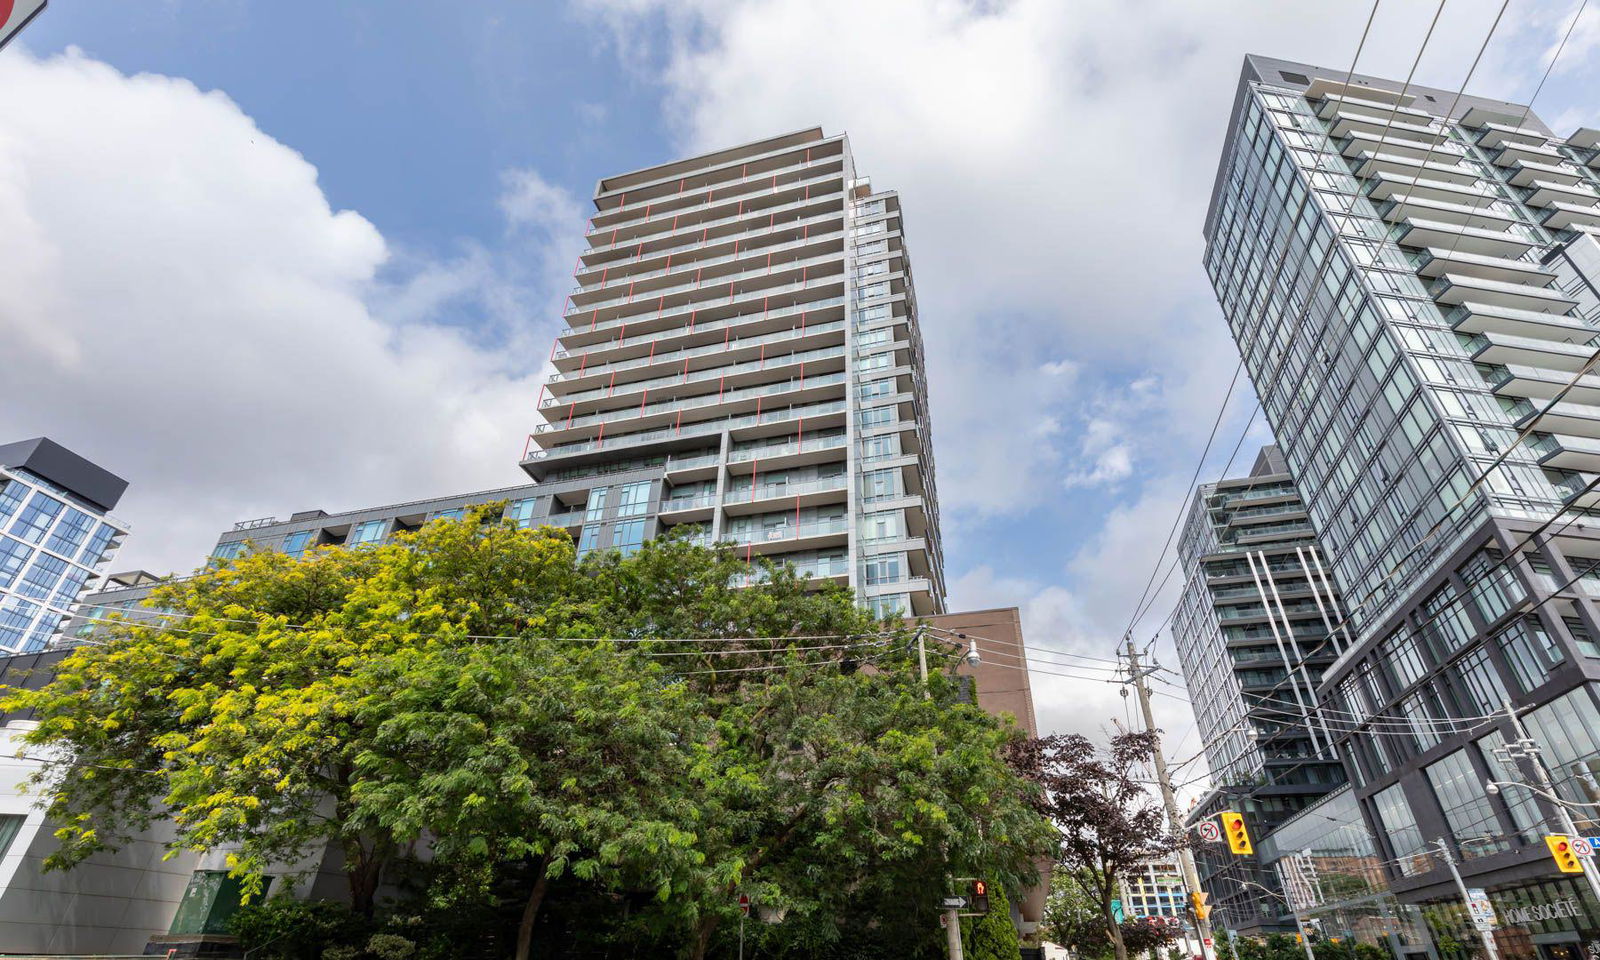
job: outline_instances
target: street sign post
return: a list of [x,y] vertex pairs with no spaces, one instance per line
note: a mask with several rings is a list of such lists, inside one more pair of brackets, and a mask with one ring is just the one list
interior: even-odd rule
[[27,25],[36,16],[45,8],[47,0],[0,0],[0,48],[4,47],[8,41]]
[[751,906],[751,900],[748,894],[740,894],[738,900],[738,904],[741,914],[739,930],[739,960],[743,960],[744,932],[744,923],[750,912]]
[[964,909],[968,904],[967,898],[962,896],[946,896],[941,902],[941,908],[945,910],[949,910],[953,909],[957,910]]
[[1467,892],[1467,905],[1471,919],[1475,928],[1480,931],[1493,931],[1497,925],[1497,918],[1493,906],[1484,889],[1480,888],[1470,888]]
[[1200,838],[1203,842],[1212,843],[1221,841],[1221,832],[1220,828],[1216,822],[1211,820],[1207,820],[1201,822],[1198,826],[1198,833]]

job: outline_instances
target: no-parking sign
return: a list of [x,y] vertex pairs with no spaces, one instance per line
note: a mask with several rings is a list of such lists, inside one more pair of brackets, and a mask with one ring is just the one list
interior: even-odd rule
[[8,41],[34,18],[46,6],[47,0],[0,0],[0,48],[3,48]]

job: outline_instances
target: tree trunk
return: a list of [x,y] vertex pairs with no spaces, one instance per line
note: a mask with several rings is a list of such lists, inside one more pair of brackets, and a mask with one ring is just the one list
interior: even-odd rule
[[377,843],[371,852],[354,840],[352,848],[347,848],[346,869],[353,911],[368,919],[373,918],[375,907],[375,898],[381,875],[384,859],[377,851]]
[[699,923],[695,942],[691,954],[691,960],[704,960],[709,948],[712,936],[719,922],[716,916],[706,916]]
[[1127,950],[1123,940],[1119,925],[1116,920],[1109,900],[1105,900],[1102,904],[1105,921],[1114,950],[1115,960],[1128,960]]
[[528,960],[531,953],[531,944],[536,918],[548,888],[548,880],[547,869],[550,858],[546,857],[540,860],[536,879],[525,905],[519,926],[516,945],[515,960]]

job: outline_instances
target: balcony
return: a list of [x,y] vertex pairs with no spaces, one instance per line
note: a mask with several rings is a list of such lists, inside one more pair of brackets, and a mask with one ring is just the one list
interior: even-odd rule
[[1418,273],[1424,277],[1437,278],[1447,274],[1541,287],[1548,287],[1558,275],[1528,261],[1478,255],[1442,248],[1428,248],[1414,258]]
[[1558,480],[1551,479],[1552,486],[1562,493],[1564,501],[1570,505],[1583,508],[1594,508],[1600,505],[1600,487],[1590,488],[1590,484],[1595,482],[1597,475],[1590,473],[1578,473],[1567,475]]
[[1566,162],[1566,157],[1556,148],[1540,144],[1506,142],[1492,157],[1492,162],[1499,166],[1507,167],[1526,162],[1556,165]]
[[[618,249],[627,250],[627,254],[607,260],[580,261],[573,279],[588,278],[587,283],[602,282],[611,269],[637,267],[658,262],[665,268],[668,259],[687,251],[705,254],[720,247],[733,248],[734,244],[755,243],[780,234],[793,234],[800,240],[813,228],[825,228],[820,232],[838,232],[833,225],[842,230],[844,215],[841,210],[829,209],[813,215],[789,220],[752,230],[728,233],[716,238],[703,239],[699,234],[677,243],[642,247],[638,244],[619,245]],[[593,253],[592,249],[583,252],[583,257]]]
[[727,459],[728,464],[755,462],[767,463],[769,469],[801,465],[807,463],[827,462],[835,458],[826,455],[847,446],[847,438],[843,436],[826,436],[779,444],[767,444],[759,447],[731,450]]
[[1519,258],[1533,248],[1534,242],[1507,233],[1408,216],[1398,227],[1395,241],[1402,245],[1419,248],[1437,247],[1454,249],[1471,253],[1508,258]]
[[631,290],[632,285],[608,284],[607,289],[619,289],[623,292],[614,296],[579,302],[574,299],[567,316],[577,316],[593,310],[661,300],[666,297],[688,294],[707,289],[715,290],[731,284],[837,262],[842,263],[844,256],[843,249],[838,249],[806,258],[762,265],[741,271],[639,291]]
[[1566,141],[1568,146],[1580,150],[1592,150],[1600,148],[1600,129],[1583,127],[1576,130]]
[[1572,185],[1581,182],[1582,178],[1578,172],[1565,165],[1559,166],[1553,164],[1534,161],[1519,161],[1512,165],[1512,172],[1507,181],[1516,186],[1527,187],[1541,180],[1549,182]]
[[[664,303],[651,310],[647,302],[639,304],[647,309],[600,318],[598,310],[591,311],[589,324],[583,324],[580,314],[566,317],[569,332],[579,336],[613,328],[625,333],[630,326],[647,330],[661,330],[684,325],[684,320],[695,321],[701,311],[713,313],[724,310],[747,314],[768,310],[794,308],[842,294],[845,278],[842,270],[815,276],[805,276],[792,282],[735,291],[731,294],[677,304],[669,308]],[[563,342],[569,334],[563,333]]]
[[1485,333],[1472,338],[1473,360],[1483,363],[1502,365],[1517,364],[1576,373],[1588,362],[1595,352],[1593,347],[1587,344],[1562,342],[1494,333]]
[[1353,114],[1372,118],[1382,122],[1392,120],[1425,125],[1433,120],[1433,115],[1419,109],[1342,94],[1328,94],[1317,109],[1317,114],[1321,119],[1329,120],[1338,115]]
[[817,548],[846,542],[851,521],[846,517],[798,523],[788,522],[787,518],[782,525],[739,531],[725,531],[722,538],[737,545],[753,547],[757,552],[770,553],[806,548]]
[[[577,302],[577,298],[624,283],[635,284],[676,274],[694,275],[708,267],[718,266],[742,260],[751,261],[777,253],[813,246],[841,245],[845,237],[844,230],[835,230],[780,243],[767,245],[744,245],[739,251],[702,259],[681,260],[676,263],[638,272],[629,271],[626,267],[636,261],[625,261],[620,264],[611,264],[601,270],[602,278],[593,282],[572,287],[569,295]],[[661,292],[661,288],[642,288],[638,292]],[[731,274],[721,274],[722,279],[727,279]],[[591,306],[596,305],[591,301],[584,304]]]
[[1538,434],[1527,442],[1539,455],[1539,462],[1541,466],[1559,469],[1595,473],[1600,472],[1600,440],[1556,434]]
[[1600,209],[1566,202],[1552,202],[1550,211],[1541,221],[1544,226],[1554,229],[1570,229],[1576,226],[1586,226],[1591,227],[1600,226]]
[[1356,176],[1370,178],[1381,172],[1385,172],[1471,186],[1481,182],[1477,171],[1456,163],[1436,162],[1432,160],[1425,162],[1417,158],[1370,150],[1362,150],[1354,156],[1360,161],[1356,169]]
[[1443,128],[1430,125],[1428,121],[1412,122],[1422,118],[1408,118],[1403,120],[1393,115],[1381,118],[1371,116],[1352,110],[1334,110],[1331,117],[1323,116],[1331,122],[1330,134],[1338,140],[1358,132],[1385,139],[1387,143],[1398,139],[1408,144],[1419,143],[1430,146],[1447,143],[1449,135]]
[[1494,333],[1556,341],[1586,343],[1600,334],[1600,330],[1587,326],[1580,318],[1492,305],[1469,301],[1456,306],[1446,314],[1445,319],[1457,332],[1469,334]]
[[1576,306],[1577,301],[1555,289],[1448,273],[1429,284],[1429,293],[1438,303],[1454,305],[1469,302],[1536,312],[1564,314]]
[[[723,366],[715,366],[679,374],[627,382],[622,384],[582,390],[563,395],[546,397],[540,409],[629,396],[648,390],[721,380],[726,387],[729,377],[737,380],[732,386],[750,385],[744,381],[768,381],[782,378],[779,372],[785,367],[834,360],[844,360],[846,347],[841,344],[811,350],[788,353],[756,360]],[[827,369],[818,369],[817,374],[835,372]],[[772,376],[756,376],[768,373]]]
[[824,207],[839,207],[839,218],[843,217],[843,194],[839,193],[813,196],[788,203],[737,213],[715,219],[674,227],[669,223],[665,228],[648,234],[640,234],[592,246],[581,253],[583,257],[633,248],[641,248],[645,245],[679,235],[686,235],[698,229],[701,243],[746,232],[766,218],[768,226],[777,226],[788,221],[778,221],[775,217],[810,209],[816,210],[810,216],[818,216]]
[[[583,348],[584,352],[577,354],[559,348],[555,350],[552,359],[562,370],[562,362],[580,358],[589,352],[602,353],[646,343],[668,341],[716,330],[754,328],[768,321],[809,314],[843,306],[845,299],[842,295],[800,302],[776,308],[748,310],[717,319],[698,319],[697,312],[679,309],[650,320],[667,322],[680,321],[688,314],[690,323],[665,326],[656,322],[641,324],[655,329],[629,337],[620,336],[612,339],[577,345],[574,349]],[[558,342],[580,338],[596,330],[602,330],[620,325],[610,321],[593,326],[567,327],[558,337]]]
[[1371,179],[1368,195],[1376,201],[1390,200],[1399,197],[1415,197],[1473,207],[1485,207],[1502,199],[1498,194],[1481,185],[1476,186],[1422,178],[1411,175],[1378,170]]
[[1536,180],[1529,187],[1530,192],[1526,201],[1530,206],[1541,207],[1549,207],[1559,202],[1563,202],[1582,207],[1592,207],[1600,203],[1600,196],[1589,186],[1580,184],[1576,185],[1564,184],[1541,180]]
[[1507,365],[1504,372],[1498,375],[1492,385],[1492,392],[1499,396],[1521,397],[1538,400],[1552,400],[1565,389],[1564,399],[1568,402],[1582,404],[1600,404],[1600,375],[1588,374],[1574,380],[1569,372],[1519,365]]
[[1579,403],[1560,402],[1551,405],[1547,411],[1541,412],[1543,405],[1521,404],[1512,412],[1521,414],[1515,425],[1520,430],[1532,428],[1540,432],[1600,440],[1600,408]]
[[[718,211],[733,211],[732,216],[740,216],[747,212],[762,213],[772,208],[763,207],[746,210],[752,200],[783,196],[787,198],[777,206],[808,199],[838,195],[842,201],[844,187],[842,170],[780,185],[776,188],[725,197],[718,197],[679,209],[652,213],[648,219],[637,219],[597,226],[585,232],[587,241],[608,236],[607,243],[634,242],[654,236],[702,227],[724,222],[729,215]],[[707,214],[714,214],[703,221],[694,218]]]
[[[813,179],[824,173],[840,174],[842,166],[842,155],[834,154],[809,161],[801,160],[791,165],[767,169],[750,175],[698,186],[681,192],[658,194],[604,209],[591,218],[591,226],[597,230],[640,222],[655,214],[682,212],[723,200],[737,200],[770,192],[776,178],[785,177],[779,188]],[[672,204],[696,198],[708,198],[675,209]],[[756,186],[757,190],[737,191],[740,186]]]
[[1485,124],[1477,141],[1478,145],[1487,149],[1498,149],[1508,145],[1521,145],[1541,147],[1548,143],[1549,136],[1540,131],[1494,122]]
[[771,333],[734,339],[729,338],[707,345],[670,351],[655,352],[649,355],[632,359],[584,366],[568,373],[557,372],[548,378],[547,383],[570,383],[589,378],[605,379],[617,373],[644,369],[655,366],[679,366],[681,370],[686,368],[685,361],[703,357],[722,357],[731,359],[741,355],[753,348],[763,348],[769,344],[795,345],[808,338],[835,332],[843,333],[845,326],[844,319],[798,327],[791,327]]
[[848,480],[845,475],[796,483],[772,483],[731,487],[724,495],[722,501],[730,516],[766,512],[772,509],[775,502],[783,501],[790,506],[806,507],[842,501],[847,493]]
[[1413,196],[1388,201],[1379,206],[1379,214],[1391,223],[1412,218],[1424,218],[1434,222],[1503,231],[1520,222],[1516,215],[1507,208],[1479,207]]
[[1438,160],[1445,163],[1451,163],[1464,159],[1465,153],[1461,148],[1449,143],[1432,145],[1411,140],[1397,140],[1392,137],[1385,137],[1378,133],[1354,130],[1342,139],[1342,154],[1348,158],[1362,157],[1368,154],[1383,153],[1425,161]]
[[826,428],[828,420],[842,420],[848,401],[838,400],[707,422],[681,427],[671,427],[617,435],[612,437],[574,443],[559,444],[530,453],[527,460],[544,460],[630,449],[650,444],[676,441],[716,435],[723,431],[752,426],[817,419],[825,419],[819,428]]

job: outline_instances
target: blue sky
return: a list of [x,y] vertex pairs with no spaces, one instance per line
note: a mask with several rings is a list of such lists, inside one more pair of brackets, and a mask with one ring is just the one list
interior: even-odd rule
[[[1250,51],[1348,68],[1368,8],[1249,0],[963,2],[958,0],[584,0],[580,2],[55,1],[0,60],[0,260],[14,275],[0,290],[0,351],[21,358],[22,374],[0,384],[0,437],[50,433],[129,477],[127,564],[165,570],[191,567],[232,521],[318,506],[334,509],[512,483],[591,189],[599,176],[804,125],[848,132],[863,170],[903,195],[931,369],[935,440],[954,602],[967,607],[1021,604],[1034,644],[1108,656],[1159,553],[1236,359],[1200,266],[1202,217],[1242,56]],[[1531,95],[1576,1],[1516,0],[1509,6],[1468,91],[1513,99]],[[1599,117],[1600,8],[1588,9],[1535,105],[1561,132]],[[1499,9],[1500,0],[1447,0],[1416,79],[1453,90]],[[1430,0],[1384,0],[1359,66],[1363,72],[1404,77],[1438,5]],[[1107,683],[1038,677],[1040,716],[1052,728],[1094,729],[1123,708]],[[1252,412],[1247,389],[1232,404],[1203,479],[1214,479]],[[1244,468],[1268,434],[1258,424],[1240,457]],[[1165,700],[1164,724],[1182,730],[1185,711]]]

